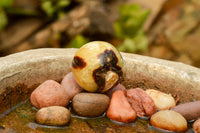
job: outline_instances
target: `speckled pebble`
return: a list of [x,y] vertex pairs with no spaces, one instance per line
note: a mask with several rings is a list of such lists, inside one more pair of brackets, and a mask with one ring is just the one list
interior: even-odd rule
[[70,111],[66,108],[61,106],[52,106],[50,107],[45,107],[39,110],[36,114],[36,122],[43,125],[58,126],[62,126],[68,124],[68,123],[70,120],[71,115]]

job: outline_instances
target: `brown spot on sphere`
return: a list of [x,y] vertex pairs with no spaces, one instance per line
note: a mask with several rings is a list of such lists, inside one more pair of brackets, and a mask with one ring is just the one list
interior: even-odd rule
[[103,53],[99,54],[98,59],[99,57],[101,65],[107,67],[116,66],[116,65],[118,61],[118,59],[113,50],[105,50]]
[[83,58],[79,57],[80,56],[76,56],[73,58],[72,67],[76,69],[79,68],[81,69],[85,67],[86,65],[86,63]]
[[[98,86],[98,88],[97,92],[101,92],[105,86],[105,75],[106,75],[108,71],[112,71],[118,74],[120,78],[121,76],[122,78],[123,71],[122,73],[122,69],[121,67],[117,65],[118,61],[118,58],[113,50],[105,50],[104,52],[99,54],[98,57],[98,58],[100,61],[101,66],[93,71],[93,76],[94,80]],[[119,78],[118,82],[116,82],[113,86],[117,84],[120,80]]]

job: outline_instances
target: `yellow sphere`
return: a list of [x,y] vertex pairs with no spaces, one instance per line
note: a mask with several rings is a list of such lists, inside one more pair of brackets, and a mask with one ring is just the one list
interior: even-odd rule
[[73,59],[72,64],[72,71],[76,81],[81,87],[87,91],[92,92],[104,92],[108,90],[117,84],[121,79],[123,75],[123,60],[121,55],[117,49],[112,45],[109,43],[102,41],[94,41],[86,44],[81,47],[76,53]]

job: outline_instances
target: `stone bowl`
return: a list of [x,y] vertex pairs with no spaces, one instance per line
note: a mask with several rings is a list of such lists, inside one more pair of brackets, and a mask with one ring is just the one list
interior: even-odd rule
[[[0,114],[28,98],[33,90],[41,83],[48,79],[52,79],[57,81],[61,81],[61,80],[67,73],[71,71],[71,63],[74,55],[77,50],[78,49],[44,48],[40,49],[30,50],[2,57],[0,59]],[[200,69],[182,63],[170,61],[149,57],[133,54],[121,53],[124,60],[124,73],[126,78],[130,79],[131,82],[139,86],[144,86],[147,88],[157,89],[164,92],[173,94],[174,95],[178,95],[182,102],[185,102],[194,100],[200,100]]]

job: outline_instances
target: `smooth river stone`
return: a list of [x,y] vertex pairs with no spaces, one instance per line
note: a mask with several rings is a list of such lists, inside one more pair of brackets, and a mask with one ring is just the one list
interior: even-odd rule
[[154,114],[153,114],[150,120],[151,125],[155,126],[155,127],[171,131],[180,132],[186,131],[187,129],[187,122],[185,118],[180,114],[174,111],[170,110],[163,110],[158,112]]
[[30,98],[32,105],[39,109],[43,107],[54,106],[67,106],[70,100],[68,95],[64,87],[63,87],[57,82],[53,80],[48,80],[44,82],[33,91]]
[[66,75],[65,76],[61,82],[61,84],[65,89],[68,95],[70,100],[72,100],[75,95],[79,93],[83,90],[78,84],[75,80],[75,79],[72,72],[71,72]]
[[121,90],[116,90],[112,95],[111,101],[107,111],[107,117],[112,120],[125,123],[133,122],[136,118],[137,117],[136,114],[135,110],[133,109],[132,108],[124,94],[125,93]]
[[161,110],[166,110],[174,107],[175,105],[176,107],[176,103],[174,98],[170,95],[160,91],[152,89],[147,89],[146,92],[153,100],[155,104],[156,108],[156,109]]
[[39,110],[36,114],[36,122],[43,125],[58,126],[62,126],[67,125],[70,120],[71,115],[70,111],[66,108],[61,106],[52,106],[48,107],[45,107]]
[[110,100],[109,97],[103,94],[93,93],[78,93],[80,94],[75,95],[72,101],[73,109],[76,113],[77,115],[85,117],[95,117],[100,116],[105,112],[109,105]]
[[193,126],[192,126],[195,133],[200,133],[200,119],[197,119],[193,124]]
[[175,111],[179,113],[188,121],[194,120],[200,117],[200,101],[195,101],[193,102],[183,103],[178,105],[171,109],[171,110]]

